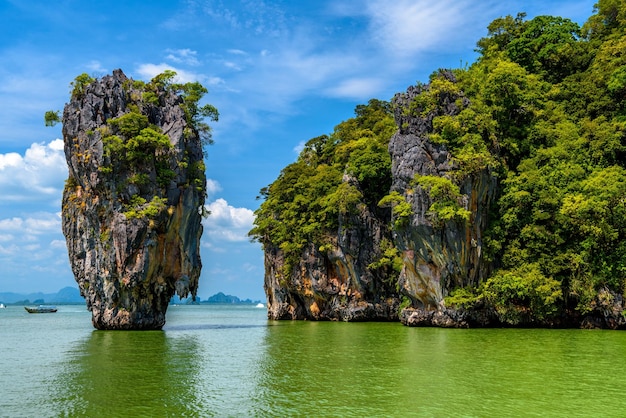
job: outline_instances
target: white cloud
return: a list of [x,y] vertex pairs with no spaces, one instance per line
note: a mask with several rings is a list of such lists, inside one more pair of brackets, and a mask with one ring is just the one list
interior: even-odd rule
[[[361,57],[365,64],[360,76],[371,75],[372,72],[393,77],[393,71],[401,71],[406,78],[406,72],[421,66],[426,54],[448,54],[456,52],[463,55],[472,50],[477,40],[476,33],[485,33],[484,29],[491,19],[498,17],[502,14],[511,13],[510,8],[515,6],[491,0],[476,2],[468,0],[442,0],[434,2],[429,0],[397,0],[393,2],[382,0],[362,0],[356,1],[333,3],[330,9],[331,13],[340,18],[352,20],[357,25],[364,21],[367,30],[355,33],[356,42],[351,45],[358,51],[371,53],[375,59],[368,62],[366,55]],[[380,73],[380,62],[384,62],[385,73]]]
[[207,179],[207,184],[206,188],[208,197],[209,196],[211,196],[218,192],[222,190],[222,188],[218,181],[211,179]]
[[35,234],[50,233],[61,232],[61,221],[57,215],[53,214],[46,213],[40,215],[36,218],[27,218],[24,225],[26,231]]
[[63,140],[59,139],[55,139],[48,144],[48,146],[51,150],[58,151],[63,151],[64,149],[64,145]]
[[62,241],[61,226],[61,220],[58,213],[44,212],[32,213],[25,217],[15,217],[0,219],[0,263],[4,269],[10,267],[26,271],[36,267],[36,262],[40,260],[48,260],[52,263],[57,263],[59,259],[65,260],[66,246],[52,244],[56,241]]
[[57,139],[47,144],[41,143],[33,143],[25,152],[23,156],[17,153],[0,154],[0,193],[3,197],[2,202],[31,201],[60,196],[63,186],[63,182],[67,175],[67,167],[63,150],[63,140]]
[[214,4],[210,2],[205,3],[202,11],[219,25],[224,25],[236,30],[243,30],[258,36],[279,37],[285,35],[286,27],[285,15],[282,9],[271,2],[269,1],[249,1],[241,2],[238,8],[229,8],[222,3]]
[[67,248],[65,240],[61,240],[55,239],[50,242],[50,247],[52,248],[61,249],[65,250]]
[[302,140],[293,148],[294,153],[298,155],[302,152],[306,144],[306,141]]
[[4,219],[0,219],[0,231],[19,231],[19,230],[23,223],[23,219],[16,217],[12,218]]
[[444,0],[435,2],[429,1],[399,0],[392,2],[380,0],[372,0],[367,2],[364,10],[370,21],[370,32],[374,40],[378,42],[381,46],[389,49],[397,55],[410,55],[420,51],[429,49],[435,44],[454,33],[453,29],[459,27],[460,22],[464,20],[463,10],[469,10],[466,1],[456,1]]
[[169,60],[178,63],[182,63],[187,65],[196,66],[200,64],[199,60],[197,58],[197,51],[186,48],[184,49],[168,49],[165,51],[169,54],[165,58]]
[[5,154],[0,154],[0,170],[4,170],[4,169],[17,167],[21,165],[23,160],[21,156],[17,153],[9,153]]
[[211,213],[204,222],[205,230],[210,240],[215,241],[221,241],[234,242],[245,241],[249,239],[247,235],[248,231],[252,228],[254,219],[254,214],[252,210],[245,208],[237,208],[230,205],[223,198],[219,198],[206,206]]
[[15,237],[17,242],[35,240],[33,236],[50,233],[61,233],[61,221],[58,213],[43,212],[30,214],[30,216],[25,218],[19,217],[0,219],[0,235],[4,233],[11,234]]
[[31,244],[23,247],[24,250],[29,253],[33,253],[40,249],[42,247],[38,244]]
[[207,86],[213,86],[220,85],[225,83],[222,78],[213,76],[208,76],[184,70],[165,63],[156,64],[146,63],[138,66],[136,71],[143,80],[150,80],[155,76],[162,73],[166,70],[170,70],[176,72],[176,76],[174,77],[174,81],[180,83],[195,82],[199,82]]
[[[349,52],[330,49],[326,50],[320,45],[313,42],[307,32],[293,36],[297,38],[275,46],[273,54],[253,57],[241,67],[242,71],[233,72],[227,84],[232,91],[245,92],[245,106],[241,106],[242,100],[241,95],[229,97],[230,103],[226,104],[231,111],[229,115],[224,114],[224,118],[220,120],[220,129],[229,122],[239,125],[243,122],[252,129],[260,122],[267,121],[267,114],[288,115],[301,111],[293,105],[304,97],[328,96],[331,92],[333,97],[341,97],[348,89],[329,91],[328,86],[340,84],[343,79],[350,77],[356,72],[364,71],[363,64],[358,52]],[[353,90],[348,98],[353,98]],[[258,117],[264,119],[259,122]],[[371,87],[368,92],[372,92]]]
[[103,67],[101,63],[100,62],[96,60],[92,60],[85,66],[93,73],[99,74],[103,74],[107,73],[107,69]]
[[326,90],[327,94],[332,97],[349,98],[360,100],[367,100],[375,96],[384,86],[385,82],[383,79],[375,78],[353,78],[351,79],[341,80],[338,85],[330,88]]
[[248,263],[244,263],[242,267],[244,271],[248,272],[248,273],[252,272],[257,271],[259,270],[259,266],[256,264]]
[[148,63],[139,65],[136,71],[138,72],[140,76],[146,80],[150,80],[155,76],[162,73],[166,70],[171,70],[176,72],[177,74],[174,79],[176,82],[183,83],[190,82],[199,81],[204,78],[197,74],[180,69],[165,63],[155,64]]
[[[11,277],[11,286],[17,286],[16,290],[21,291],[25,289],[42,290],[51,285],[54,290],[55,283],[64,282],[70,277],[66,245],[62,235],[61,216],[60,212],[32,212],[22,216],[7,217],[0,219],[0,279]],[[40,271],[47,271],[45,278],[33,273]],[[1,284],[9,289],[9,283],[5,282]]]
[[20,254],[20,249],[17,245],[13,244],[9,244],[11,245],[3,246],[5,245],[0,245],[0,255],[7,256],[12,256]]
[[225,84],[225,82],[222,78],[218,77],[205,77],[204,80],[205,85],[212,86],[221,85]]
[[241,71],[242,69],[243,68],[239,65],[233,62],[229,61],[224,61],[223,65],[227,68],[236,71]]

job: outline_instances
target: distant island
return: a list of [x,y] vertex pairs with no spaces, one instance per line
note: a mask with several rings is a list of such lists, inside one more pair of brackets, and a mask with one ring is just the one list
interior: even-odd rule
[[[55,293],[46,293],[38,292],[25,294],[10,292],[0,292],[0,303],[7,305],[49,304],[55,304],[59,305],[68,304],[84,304],[85,302],[78,289],[73,287],[66,287]],[[175,295],[169,303],[181,305],[190,304],[255,304],[262,303],[261,301],[248,299],[243,300],[236,296],[224,294],[222,291],[204,300],[197,298],[194,302],[191,297],[182,299]]]
[[174,296],[170,302],[170,304],[254,304],[263,303],[259,300],[255,300],[247,299],[243,300],[235,296],[231,295],[227,295],[222,292],[219,292],[205,300],[198,298],[194,301],[189,297],[185,299],[181,299],[177,296]]
[[0,303],[7,305],[45,304],[74,304],[78,303],[82,304],[85,302],[77,288],[67,286],[55,293],[46,293],[38,292],[25,294],[10,292],[0,292]]

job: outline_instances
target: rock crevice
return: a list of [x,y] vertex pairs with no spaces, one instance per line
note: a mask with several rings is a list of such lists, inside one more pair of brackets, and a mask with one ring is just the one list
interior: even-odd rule
[[[379,218],[369,208],[362,206],[358,213],[350,215],[341,215],[337,235],[329,239],[333,242],[331,250],[322,251],[311,243],[304,250],[297,265],[286,276],[283,268],[285,263],[283,250],[266,244],[265,249],[265,287],[268,303],[268,318],[273,319],[301,319],[355,321],[384,321],[397,320],[397,314],[399,299],[393,280],[389,280],[390,268],[372,269],[368,267],[380,257],[381,240],[391,238],[387,223]],[[349,182],[358,187],[357,181],[346,174],[342,181]]]
[[[411,206],[413,214],[404,225],[396,229],[394,240],[396,247],[402,252],[404,263],[398,283],[403,293],[411,299],[413,306],[430,312],[443,309],[443,300],[450,289],[478,284],[488,274],[490,267],[482,252],[482,242],[490,206],[497,194],[497,179],[488,168],[464,177],[460,182],[459,189],[463,197],[462,206],[471,213],[467,221],[451,220],[435,225],[428,211],[433,202],[428,190],[414,184],[415,175],[453,178],[457,167],[452,155],[444,144],[433,143],[428,137],[433,131],[433,119],[438,116],[454,116],[471,103],[461,91],[439,95],[437,105],[434,109],[417,115],[410,111],[411,105],[417,96],[428,90],[430,85],[411,87],[405,92],[394,97],[396,123],[400,127],[391,139],[389,147],[392,163],[392,190],[400,193]],[[452,73],[444,72],[439,75],[452,83],[456,82]],[[424,315],[420,321],[424,322],[429,315]]]

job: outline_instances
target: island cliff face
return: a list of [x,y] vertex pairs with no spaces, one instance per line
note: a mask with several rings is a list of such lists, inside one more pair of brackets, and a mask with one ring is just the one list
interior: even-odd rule
[[[268,300],[268,316],[272,319],[324,319],[349,321],[368,320],[401,320],[408,325],[467,326],[467,314],[445,308],[443,301],[451,289],[479,283],[490,271],[490,265],[484,260],[482,248],[489,207],[495,197],[497,180],[487,168],[464,177],[460,182],[460,208],[470,213],[468,220],[435,221],[429,209],[433,202],[428,190],[415,184],[415,175],[452,178],[458,166],[445,146],[431,142],[429,136],[433,131],[433,119],[438,116],[457,114],[470,103],[462,92],[438,94],[435,108],[426,111],[414,108],[414,98],[431,88],[428,84],[408,88],[406,93],[396,95],[391,106],[397,128],[389,142],[391,188],[384,193],[396,192],[411,209],[400,223],[392,211],[361,204],[355,213],[339,213],[339,227],[330,240],[332,245],[317,246],[311,242],[307,244],[295,266],[285,273],[285,254],[278,246],[262,239],[265,250],[265,289]],[[398,272],[390,263],[379,263],[391,246],[401,266]],[[342,181],[362,191],[358,180],[346,172]],[[451,73],[445,72],[439,76],[453,85],[456,81]]]
[[[443,302],[449,291],[456,288],[477,285],[490,274],[491,265],[485,261],[483,250],[483,236],[487,227],[489,209],[496,196],[498,183],[495,176],[487,167],[460,179],[461,207],[469,212],[469,219],[438,222],[429,211],[434,201],[426,188],[414,185],[415,175],[453,178],[458,165],[445,145],[434,143],[428,138],[433,132],[433,118],[440,116],[455,116],[465,107],[469,106],[469,100],[460,92],[443,92],[436,95],[437,106],[430,111],[422,112],[423,108],[409,111],[415,98],[431,87],[427,86],[410,86],[406,93],[396,95],[394,99],[395,119],[399,130],[391,138],[389,149],[392,161],[392,190],[400,193],[411,206],[412,214],[402,225],[396,228],[394,243],[402,253],[403,265],[398,284],[403,294],[411,298],[411,307],[400,312],[401,320],[408,325],[443,325],[456,326],[458,313],[446,309]],[[440,77],[452,83],[457,83],[451,72],[441,72]]]
[[[476,326],[626,328],[626,147],[626,76],[624,57],[614,52],[625,44],[626,6],[619,2],[601,1],[583,27],[566,18],[542,15],[526,21],[523,13],[496,19],[488,27],[488,35],[477,42],[478,60],[464,68],[434,71],[426,84],[419,83],[394,97],[392,103],[371,102],[355,107],[355,117],[336,126],[334,133],[310,140],[296,162],[286,168],[275,182],[261,191],[266,199],[258,210],[252,235],[264,245],[268,273],[278,276],[265,278],[271,317],[284,301],[292,312],[309,312],[308,291],[323,301],[330,300],[332,287],[308,287],[306,277],[333,277],[356,295],[360,288],[351,286],[374,277],[379,294],[360,292],[360,305],[398,297],[402,300],[394,317],[408,325],[457,327]],[[356,226],[361,243],[347,245],[343,234]],[[352,178],[356,187],[340,182],[342,172]],[[277,317],[317,317],[309,314],[281,315]],[[336,222],[361,216],[361,222]],[[354,257],[354,247],[368,256]],[[376,222],[366,221],[368,212]]]
[[69,174],[63,195],[62,224],[73,273],[92,316],[93,326],[99,329],[159,329],[164,325],[167,306],[175,292],[182,298],[196,293],[201,267],[199,248],[206,181],[204,171],[202,144],[197,133],[187,122],[181,97],[163,85],[151,85],[149,90],[127,78],[120,69],[112,74],[86,84],[75,90],[63,113],[63,138]]
[[[390,239],[388,225],[364,205],[359,212],[348,217],[340,216],[337,237],[331,237],[332,242],[331,249],[322,251],[310,242],[303,251],[299,261],[286,277],[284,270],[284,252],[275,246],[266,245],[265,254],[265,288],[268,304],[268,318],[273,319],[296,319],[362,321],[375,320],[384,321],[396,319],[399,300],[394,281],[388,279],[392,273],[389,268],[373,269],[367,267],[380,257],[381,243],[385,238]],[[344,174],[343,182],[355,184],[356,180]]]

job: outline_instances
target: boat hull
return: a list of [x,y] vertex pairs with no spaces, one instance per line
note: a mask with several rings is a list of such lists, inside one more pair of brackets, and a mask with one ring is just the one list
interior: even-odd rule
[[52,313],[57,312],[57,308],[52,306],[41,306],[37,307],[24,307],[27,312],[32,313]]

